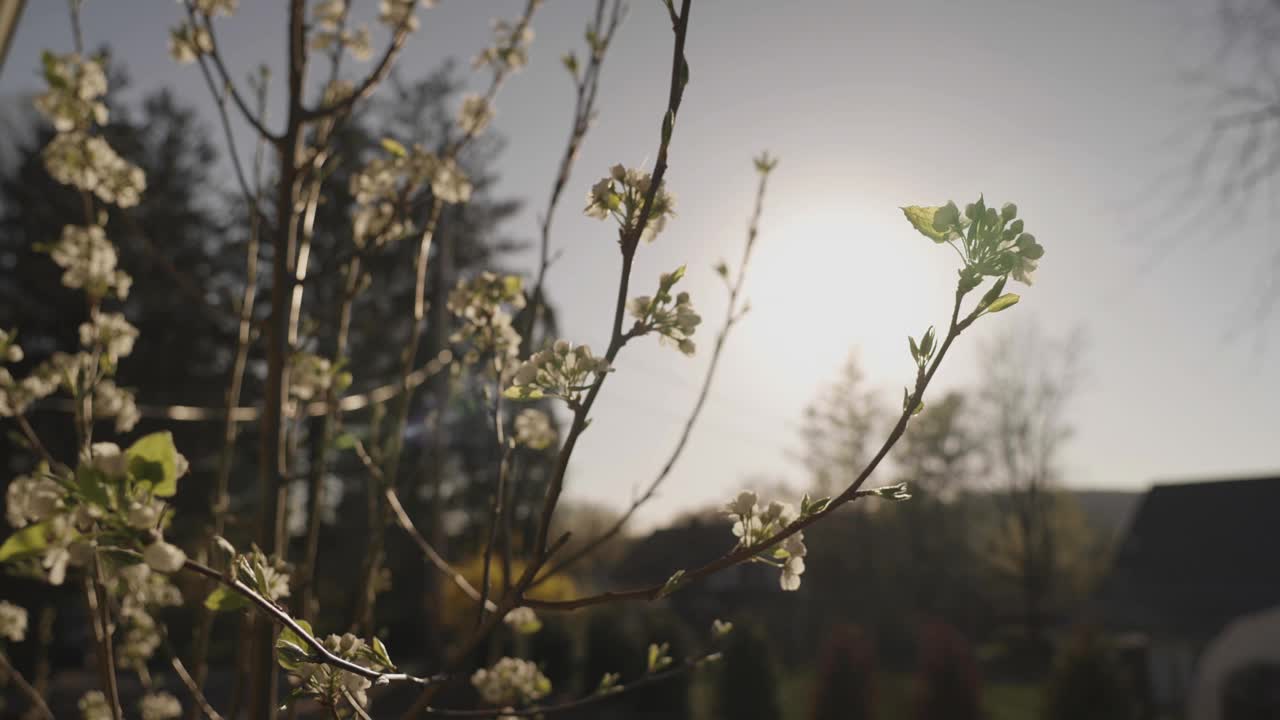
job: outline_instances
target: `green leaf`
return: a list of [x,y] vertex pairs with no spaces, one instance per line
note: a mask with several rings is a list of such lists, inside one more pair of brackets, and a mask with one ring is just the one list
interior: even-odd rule
[[101,472],[87,465],[82,465],[75,470],[75,480],[76,488],[83,497],[93,503],[103,508],[108,508],[110,504],[110,498],[105,484],[107,479]]
[[176,493],[178,476],[177,469],[177,451],[170,432],[164,431],[147,435],[137,441],[126,450],[129,472],[136,480],[152,484],[153,495],[160,497],[171,497]]
[[390,658],[387,649],[380,639],[374,636],[371,643],[373,651],[378,660],[388,669],[394,670],[395,667]]
[[526,385],[514,385],[503,391],[503,397],[515,400],[536,400],[545,396],[541,389]]
[[[295,633],[291,628],[285,627],[280,633],[276,642],[277,660],[281,667],[287,670],[296,670],[299,665],[310,660],[309,644]],[[309,635],[313,634],[311,626],[306,620],[296,620],[297,624]]]
[[214,589],[205,599],[204,606],[209,610],[216,612],[225,612],[239,609],[249,605],[249,601],[243,596],[224,586],[220,586]]
[[381,146],[388,152],[402,158],[409,156],[406,149],[400,142],[388,137],[381,140]]
[[8,537],[0,548],[0,562],[23,558],[38,554],[44,550],[48,544],[46,533],[48,526],[48,520],[25,527]]
[[356,446],[357,442],[356,436],[349,432],[338,435],[334,440],[333,443],[334,448],[341,450],[348,450],[352,449]]
[[934,216],[940,209],[939,207],[907,206],[901,208],[906,218],[919,232],[937,243],[942,243],[948,241],[949,237],[948,233],[940,232],[934,229]]
[[1018,303],[1020,299],[1019,295],[1013,293],[1009,293],[999,297],[993,301],[986,311],[988,313],[996,313],[1008,308]]
[[658,595],[659,599],[666,597],[676,591],[681,583],[686,571],[682,569],[675,572],[666,582]]

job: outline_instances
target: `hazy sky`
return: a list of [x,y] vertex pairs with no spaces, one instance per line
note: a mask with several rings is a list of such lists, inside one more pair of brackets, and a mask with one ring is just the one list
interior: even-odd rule
[[[780,156],[746,290],[754,309],[735,332],[695,440],[644,521],[659,522],[678,510],[722,500],[748,476],[767,475],[805,483],[789,452],[799,448],[798,420],[821,383],[830,382],[854,347],[890,407],[913,375],[904,336],[946,321],[957,258],[919,236],[903,221],[897,206],[972,200],[980,191],[996,204],[1013,200],[1047,252],[1036,282],[1015,310],[980,323],[952,351],[932,393],[973,381],[981,338],[1020,319],[1034,319],[1056,334],[1079,328],[1087,338],[1087,379],[1071,409],[1070,483],[1079,486],[1134,489],[1157,479],[1267,472],[1280,469],[1277,346],[1257,348],[1278,322],[1256,324],[1251,313],[1274,264],[1263,193],[1252,201],[1252,217],[1213,211],[1191,226],[1167,219],[1189,181],[1185,166],[1208,125],[1204,93],[1183,76],[1210,63],[1221,39],[1208,2],[1140,0],[918,0],[766,2],[755,0],[695,0],[689,37],[691,76],[672,147],[669,187],[677,195],[679,215],[655,244],[641,248],[632,285],[650,291],[659,272],[689,264],[688,288],[705,318],[703,343],[714,333],[726,298],[710,267],[719,257],[738,258],[755,182],[749,159],[765,147]],[[658,0],[635,0],[603,72],[602,107],[558,216],[555,245],[567,253],[550,278],[568,338],[604,349],[610,323],[618,260],[612,227],[581,216],[580,197],[614,163],[651,166],[668,83],[671,33]],[[688,359],[648,338],[625,349],[571,466],[570,497],[621,505],[660,468],[693,400],[707,357]],[[507,232],[530,240],[569,127],[573,95],[558,56],[581,45],[581,30],[595,3],[584,0],[548,0],[537,16],[530,67],[512,79],[498,100],[497,131],[508,139],[497,192],[530,200]],[[87,43],[109,43],[134,77],[136,92],[167,84],[204,109],[212,108],[198,69],[169,61],[165,29],[179,21],[181,8],[169,0],[87,0]],[[518,15],[524,1],[443,0],[427,12],[400,65],[409,77],[454,56],[467,60],[488,40],[490,18]],[[35,69],[41,48],[70,49],[64,2],[36,0],[29,3],[0,79],[2,102],[17,102],[40,85]],[[241,0],[241,14],[219,26],[236,77],[263,61],[278,65],[284,56],[283,1]],[[376,2],[355,0],[366,15]]]

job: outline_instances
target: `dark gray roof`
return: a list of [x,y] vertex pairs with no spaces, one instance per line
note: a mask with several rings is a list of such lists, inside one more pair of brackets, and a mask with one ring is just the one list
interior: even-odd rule
[[1280,477],[1155,485],[1141,502],[1096,597],[1094,607],[1097,617],[1110,627],[1190,633],[1210,632],[1236,616],[1280,605]]

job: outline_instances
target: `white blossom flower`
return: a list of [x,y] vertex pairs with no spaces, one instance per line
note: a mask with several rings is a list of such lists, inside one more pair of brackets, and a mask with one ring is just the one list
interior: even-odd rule
[[477,135],[485,129],[494,116],[494,109],[485,97],[475,94],[469,94],[463,100],[458,117],[458,123],[463,132],[469,135]]
[[99,99],[107,92],[107,79],[101,64],[94,60],[85,60],[75,53],[60,55],[45,53],[43,59],[45,77],[50,89],[37,97],[34,103],[36,108],[52,122],[56,131],[63,133],[88,127],[91,123],[106,124],[108,117],[107,107]]
[[719,619],[714,619],[712,625],[712,636],[716,639],[721,639],[727,636],[733,631],[733,622],[723,621]]
[[601,376],[611,370],[608,360],[593,355],[588,345],[582,345],[575,348],[567,341],[557,340],[550,348],[537,352],[517,368],[505,393],[506,397],[519,400],[536,399],[545,396],[559,397],[571,403],[576,403],[579,396],[589,385],[588,381],[591,375]]
[[481,51],[474,59],[472,65],[477,69],[488,65],[496,70],[518,71],[526,65],[528,47],[534,39],[534,30],[526,24],[518,27],[505,20],[495,20],[493,24],[494,44]]
[[[419,22],[414,12],[416,4],[415,0],[381,0],[379,8],[379,21],[395,32],[402,27],[409,32],[415,32],[419,26]],[[423,0],[420,4],[427,9],[434,6],[436,0]]]
[[329,389],[334,376],[332,364],[329,360],[308,352],[296,352],[290,357],[289,378],[289,391],[292,396],[303,401],[309,401],[318,395],[325,393]]
[[532,608],[523,606],[513,609],[504,616],[503,621],[517,633],[523,635],[529,635],[537,633],[543,625]]
[[551,692],[551,682],[539,669],[536,664],[530,661],[516,658],[504,657],[488,669],[480,668],[471,676],[471,682],[485,702],[495,706],[517,706],[538,700]]
[[543,411],[533,408],[526,408],[519,413],[514,421],[515,429],[515,438],[517,443],[535,450],[542,450],[556,442],[557,435],[548,415]]
[[185,22],[170,30],[169,51],[174,60],[181,64],[193,63],[201,55],[211,53],[213,49],[213,38],[206,28],[198,26],[193,26]]
[[53,479],[44,475],[34,476],[18,476],[9,483],[6,494],[6,521],[11,527],[20,528],[48,519],[65,509],[66,488]]
[[178,699],[172,694],[163,691],[149,693],[143,696],[139,703],[139,708],[142,720],[173,720],[182,716],[182,706]]
[[131,431],[142,416],[137,406],[133,393],[117,386],[111,379],[101,379],[93,387],[93,409],[95,418],[115,418],[115,429],[117,433],[125,433]]
[[114,714],[104,693],[97,690],[92,690],[85,693],[78,702],[78,707],[81,713],[82,720],[113,720]]
[[461,327],[449,339],[456,344],[469,343],[475,351],[464,357],[470,362],[478,361],[480,353],[491,353],[501,368],[505,368],[518,354],[522,338],[512,325],[512,316],[508,310],[513,312],[525,308],[521,277],[513,275],[500,276],[491,272],[482,272],[470,279],[460,279],[448,297],[447,308],[462,321]]
[[50,258],[64,270],[61,281],[64,286],[74,289],[82,289],[92,297],[99,298],[111,292],[121,301],[127,297],[132,280],[126,273],[118,269],[116,249],[107,238],[104,228],[96,225],[86,226],[66,225],[63,229],[59,240],[49,250]]
[[116,443],[101,442],[92,444],[82,460],[91,467],[101,472],[109,478],[118,478],[124,476],[127,471],[127,457]]
[[755,492],[748,490],[743,490],[726,507],[727,513],[744,517],[748,517],[752,515],[756,512],[758,500],[758,496]]
[[146,186],[145,175],[141,169],[119,156],[104,139],[78,130],[60,133],[46,146],[42,154],[47,170],[56,181],[93,193],[104,202],[124,208],[135,206]]
[[[646,198],[652,186],[652,178],[649,173],[635,169],[629,169],[616,164],[610,171],[610,175],[594,185],[587,195],[587,205],[584,211],[590,218],[603,219],[613,216],[619,224],[623,235],[631,234],[639,222]],[[669,218],[675,215],[675,198],[666,190],[664,181],[654,193],[651,208],[641,236],[646,242],[652,242],[665,227]]]
[[79,327],[80,343],[87,348],[95,348],[101,351],[104,356],[115,362],[131,353],[136,339],[139,333],[136,327],[129,323],[121,313],[98,312],[94,313],[89,322],[82,323]]
[[16,363],[21,361],[24,356],[23,350],[16,340],[17,331],[5,331],[0,328],[0,363]]
[[143,550],[143,559],[153,570],[164,573],[174,573],[182,568],[186,560],[186,553],[180,548],[160,538],[158,538]]
[[628,310],[637,321],[631,333],[640,334],[651,332],[659,333],[661,343],[673,343],[685,355],[692,356],[696,349],[692,336],[702,319],[693,309],[689,294],[685,291],[672,296],[671,289],[684,276],[684,266],[673,272],[661,274],[656,296],[639,296],[628,302]]
[[196,9],[201,13],[212,16],[223,15],[228,17],[234,14],[238,8],[239,0],[195,0]]
[[780,576],[780,585],[782,590],[787,591],[794,591],[799,589],[801,582],[801,576],[805,569],[804,560],[799,557],[791,557],[786,560]]
[[19,606],[0,599],[0,637],[16,643],[24,640],[28,625],[28,614],[25,608]]
[[[738,540],[738,548],[754,546],[775,537],[799,518],[800,514],[792,504],[778,501],[771,501],[761,510],[757,495],[749,491],[743,491],[726,506],[726,512],[733,521],[732,532]],[[797,531],[783,539],[778,545],[755,556],[752,561],[761,562],[776,567],[781,571],[780,582],[782,589],[789,591],[798,589],[805,568],[803,558],[808,553],[803,541],[803,533]]]

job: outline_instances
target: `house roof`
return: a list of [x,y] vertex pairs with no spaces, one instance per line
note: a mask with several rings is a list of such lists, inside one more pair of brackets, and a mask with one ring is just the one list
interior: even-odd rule
[[1232,618],[1280,604],[1280,477],[1258,478],[1156,485],[1143,498],[1095,599],[1094,608],[1101,621],[1115,628],[1171,631],[1188,633],[1211,632]]

